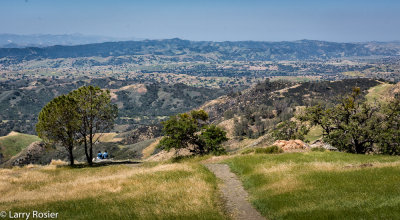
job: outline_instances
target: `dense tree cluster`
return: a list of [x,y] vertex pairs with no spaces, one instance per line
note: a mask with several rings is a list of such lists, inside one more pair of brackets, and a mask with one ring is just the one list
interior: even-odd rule
[[[293,123],[288,123],[279,124],[292,118],[295,114],[297,106],[302,106],[315,105],[315,103],[323,102],[328,106],[336,105],[339,101],[337,97],[345,95],[355,85],[360,87],[360,92],[365,91],[373,86],[377,85],[377,81],[369,79],[350,79],[346,80],[331,82],[327,81],[317,82],[304,82],[297,85],[293,82],[281,81],[276,81],[272,82],[267,80],[258,84],[252,89],[247,91],[235,98],[235,102],[230,102],[231,106],[226,106],[220,109],[228,109],[224,115],[225,119],[235,116],[235,121],[234,134],[239,137],[257,138],[273,130],[282,130],[293,128]],[[302,131],[299,131],[295,136],[300,139]],[[276,139],[282,132],[275,133]],[[293,131],[287,131],[289,134]],[[287,92],[282,91],[287,90]]]
[[[12,131],[18,131],[29,134],[35,134],[35,126],[38,114],[45,105],[57,96],[67,94],[71,91],[86,85],[96,85],[103,89],[118,90],[114,93],[118,96],[119,112],[119,118],[115,120],[117,125],[129,125],[130,127],[125,130],[119,130],[122,132],[131,130],[143,125],[150,125],[159,124],[161,120],[159,116],[168,116],[191,110],[198,107],[206,101],[214,99],[227,93],[231,88],[216,89],[218,88],[200,88],[177,83],[175,84],[157,83],[147,83],[142,88],[147,92],[139,92],[134,89],[119,89],[131,85],[140,83],[135,79],[123,80],[111,78],[85,78],[67,79],[35,79],[26,80],[20,79],[16,80],[0,81],[0,136],[6,135]],[[156,81],[156,76],[154,76],[154,82]]]

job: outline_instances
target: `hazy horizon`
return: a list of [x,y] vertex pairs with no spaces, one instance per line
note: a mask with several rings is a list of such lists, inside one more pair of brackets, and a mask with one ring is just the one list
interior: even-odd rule
[[[68,36],[72,36],[77,35],[75,36],[89,37],[87,38],[93,37],[106,38],[111,39],[110,41],[134,41],[157,40],[169,40],[174,39],[187,40],[195,42],[200,42],[204,41],[209,42],[241,42],[245,41],[264,42],[288,42],[305,41],[309,40],[310,41],[320,41],[338,43],[366,43],[370,42],[387,43],[399,43],[400,41],[400,40],[377,41],[376,40],[366,41],[334,41],[315,39],[305,39],[283,40],[196,40],[186,39],[178,37],[166,38],[137,38],[133,36],[134,37],[120,37],[122,38],[108,36],[104,35],[90,35],[79,33],[72,33],[56,34],[40,33],[24,34],[4,33],[0,33],[0,35],[8,35],[25,36],[29,37],[30,36],[64,36],[62,35]],[[106,42],[108,41],[103,41],[101,42],[96,42],[99,43]]]
[[74,34],[92,35],[128,39],[166,39],[177,38],[196,41],[293,41],[302,39],[341,42],[361,42],[374,41],[387,42],[400,40],[400,12],[400,2],[392,0],[373,1],[369,0],[355,0],[348,2],[343,0],[333,1],[326,1],[308,0],[304,1],[286,0],[281,1],[273,0],[264,1],[254,0],[185,1],[181,0],[161,1],[162,0],[136,1],[119,0],[111,1],[103,0],[93,1],[63,0],[2,0],[0,4],[0,29],[2,33],[23,35],[40,34],[49,34],[53,35]]

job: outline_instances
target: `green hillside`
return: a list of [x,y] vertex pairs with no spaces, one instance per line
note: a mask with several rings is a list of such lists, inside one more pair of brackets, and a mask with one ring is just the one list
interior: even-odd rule
[[32,143],[36,141],[41,141],[39,140],[41,139],[34,135],[23,134],[15,132],[11,132],[6,136],[0,137],[0,153],[3,154],[3,161],[4,161],[19,153],[21,150],[28,146]]
[[369,89],[368,92],[367,96],[366,94],[366,100],[367,98],[368,102],[372,103],[376,101],[382,101],[394,94],[390,94],[390,90],[396,87],[396,85],[386,83],[382,83]]

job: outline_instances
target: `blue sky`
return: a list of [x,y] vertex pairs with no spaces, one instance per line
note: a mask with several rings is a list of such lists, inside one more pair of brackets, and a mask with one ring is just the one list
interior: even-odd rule
[[77,33],[118,37],[130,37],[156,39],[172,38],[176,37],[192,40],[234,41],[241,40],[276,41],[307,39],[347,42],[400,40],[400,0],[337,0],[333,1],[317,0],[216,0],[146,0],[142,1],[130,0],[0,0],[0,33],[31,34],[66,34]]

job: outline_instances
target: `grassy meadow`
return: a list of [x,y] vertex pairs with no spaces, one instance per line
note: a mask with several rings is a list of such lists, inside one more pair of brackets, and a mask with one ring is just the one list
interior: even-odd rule
[[54,165],[42,166],[29,166],[21,168],[5,169],[0,169],[0,210],[8,210],[22,212],[29,212],[33,210],[59,212],[59,219],[226,219],[218,199],[217,186],[217,181],[214,175],[201,165],[197,163],[187,162],[179,163],[149,163],[138,166],[119,165],[90,168],[80,168],[58,167]]
[[15,212],[29,212],[33,210],[57,212],[60,219],[228,219],[229,213],[224,213],[223,202],[218,191],[219,182],[214,175],[203,166],[204,162],[220,162],[227,163],[233,172],[237,174],[250,195],[249,199],[258,211],[268,219],[396,219],[400,214],[400,156],[360,155],[326,151],[324,152],[313,152],[270,154],[260,153],[241,155],[237,154],[219,157],[210,157],[178,158],[165,162],[145,162],[141,164],[112,165],[112,166],[73,168],[55,163],[45,166],[32,165],[7,169],[0,169],[0,210],[9,210]]
[[400,157],[395,156],[365,155],[358,155],[335,152],[310,152],[306,153],[291,153],[263,155],[258,154],[252,155],[244,155],[231,158],[225,161],[242,180],[245,188],[249,192],[253,205],[268,219],[397,219],[400,215]]

